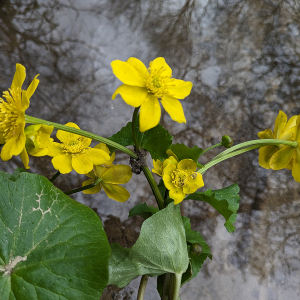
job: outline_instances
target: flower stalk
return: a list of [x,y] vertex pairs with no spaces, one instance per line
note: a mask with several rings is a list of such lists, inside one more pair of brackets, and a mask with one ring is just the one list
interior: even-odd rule
[[69,195],[79,192],[92,188],[97,185],[97,184],[101,182],[101,178],[97,178],[95,182],[89,185],[84,186],[80,188],[78,188],[65,192],[66,195]]
[[141,280],[138,292],[137,300],[143,300],[144,298],[146,287],[148,281],[149,275],[143,275],[141,279]]

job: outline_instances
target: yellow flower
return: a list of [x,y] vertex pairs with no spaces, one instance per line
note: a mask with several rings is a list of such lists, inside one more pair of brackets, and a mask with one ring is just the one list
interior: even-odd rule
[[295,117],[297,117],[296,127],[294,129],[294,140],[297,141],[298,145],[297,147],[293,147],[291,146],[285,145],[278,151],[273,155],[270,161],[270,165],[272,169],[277,170],[285,168],[291,169],[292,170],[292,174],[294,178],[297,182],[300,182],[300,119],[300,115]]
[[[125,202],[130,196],[129,192],[123,187],[117,184],[125,184],[131,179],[132,175],[131,168],[126,165],[112,165],[115,158],[115,153],[113,153],[110,160],[103,164],[99,166],[94,166],[93,170],[86,175],[93,178],[83,182],[82,186],[85,186],[91,184],[100,177],[101,181],[97,185],[92,188],[83,191],[83,193],[88,194],[92,194],[100,192],[102,187],[106,193],[108,197],[119,202]],[[94,147],[100,149],[109,154],[110,152],[106,145],[101,143]]]
[[197,166],[196,162],[190,159],[182,159],[179,163],[175,164],[171,163],[164,168],[163,179],[165,186],[169,191],[169,196],[173,199],[175,204],[180,203],[184,199],[186,195],[194,192],[198,189],[204,186],[202,175],[200,173],[196,172]]
[[161,109],[158,99],[160,99],[163,106],[170,115],[173,120],[181,123],[186,121],[181,103],[178,99],[183,99],[189,95],[192,87],[192,83],[172,78],[172,71],[163,57],[159,57],[150,63],[148,68],[138,59],[131,57],[125,62],[118,60],[113,61],[111,64],[113,72],[118,79],[124,83],[115,92],[112,97],[113,100],[119,93],[126,103],[134,107],[141,106],[139,119],[140,125],[140,131],[144,132],[156,126],[159,122],[161,115]]
[[38,86],[39,82],[36,75],[26,91],[21,89],[26,76],[26,72],[25,67],[20,64],[16,64],[16,71],[9,91],[3,92],[3,96],[6,100],[0,98],[0,144],[4,144],[1,153],[1,158],[3,161],[7,161],[12,158],[12,156],[20,155],[24,165],[28,169],[29,158],[25,146],[26,137],[24,132],[25,124],[25,111],[29,106],[31,97]]
[[[82,174],[86,174],[92,170],[94,165],[100,165],[106,163],[110,158],[109,154],[104,151],[100,149],[90,148],[89,146],[92,140],[88,138],[72,133],[67,132],[62,130],[58,130],[56,136],[62,143],[53,142],[48,146],[49,150],[49,154],[48,155],[53,157],[52,162],[54,168],[63,174],[69,173],[74,169],[77,173]],[[80,129],[76,124],[71,122],[65,125],[74,128]]]
[[26,142],[26,149],[29,154],[33,156],[39,156],[37,157],[48,155],[49,151],[49,150],[48,146],[53,142],[53,139],[49,137],[52,133],[54,128],[55,127],[46,125],[40,124],[36,125],[32,125],[25,128]]
[[177,165],[178,161],[178,159],[176,155],[169,149],[168,148],[167,153],[169,156],[169,158],[164,160],[163,162],[159,160],[153,160],[153,164],[154,168],[153,167],[152,172],[157,174],[158,176],[162,177],[163,175],[163,171],[166,166],[171,163]]
[[[274,129],[274,135],[271,129],[267,129],[264,131],[258,133],[258,137],[262,139],[277,139],[281,140],[292,141],[294,137],[295,133],[295,129],[296,123],[298,116],[292,116],[287,123],[287,117],[285,113],[280,110],[276,119]],[[280,145],[281,146],[273,145],[262,147],[259,150],[259,165],[264,168],[267,169],[273,168],[271,169],[277,170],[279,166],[277,162],[274,161],[273,156],[277,152],[282,148],[286,148],[286,146]],[[287,163],[281,168],[283,161],[280,164],[280,169],[287,167],[289,168]]]

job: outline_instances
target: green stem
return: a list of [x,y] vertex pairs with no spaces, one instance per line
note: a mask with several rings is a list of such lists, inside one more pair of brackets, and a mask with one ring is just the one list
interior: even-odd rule
[[264,144],[264,146],[273,145],[281,145],[279,144],[288,145],[293,147],[297,147],[297,142],[295,141],[290,141],[274,139],[261,139],[257,140],[253,140],[238,144],[222,152],[213,159],[216,159],[234,151],[238,149],[252,145],[259,145],[259,147],[262,147],[262,144]]
[[52,182],[61,174],[58,170],[57,172],[50,180],[50,182]]
[[263,145],[265,144],[261,144],[259,145],[255,145],[245,148],[232,152],[217,158],[217,157],[205,165],[200,169],[197,172],[201,173],[202,175],[211,167],[217,164],[222,161],[235,156],[251,150],[262,147],[263,146],[269,145],[270,144]]
[[165,208],[164,200],[163,199],[161,195],[157,185],[155,181],[151,172],[147,166],[142,166],[142,169],[152,189],[152,191],[155,197],[160,210],[164,208]]
[[135,159],[139,158],[138,157],[134,152],[123,146],[117,143],[105,138],[92,133],[75,128],[63,125],[48,121],[25,115],[25,120],[27,123],[36,124],[44,124],[50,126],[54,126],[55,128],[69,132],[83,136],[93,139],[97,141],[105,143],[105,144],[115,148],[127,154]]
[[135,108],[132,119],[132,127],[133,137],[135,145],[135,149],[137,153],[138,152],[140,148],[140,146],[137,139],[137,128],[135,126],[136,118],[137,118],[140,107],[136,107],[138,108]]
[[207,152],[217,147],[222,146],[222,143],[217,143],[219,144],[216,144],[204,150],[201,154],[202,155]]
[[63,194],[70,195],[71,195],[71,194],[86,190],[92,188],[97,185],[97,184],[101,182],[102,179],[101,178],[97,178],[97,179],[94,183],[84,186],[80,188],[74,189],[66,192]]
[[170,295],[169,299],[172,300],[177,300],[179,299],[179,295],[181,284],[181,280],[182,274],[171,273],[170,276],[171,281],[170,282]]
[[166,273],[165,272],[164,277],[163,287],[161,300],[168,300],[168,296],[170,288],[170,279],[171,273]]
[[146,287],[149,276],[150,275],[143,275],[141,279],[141,280],[138,292],[137,300],[143,300],[144,298]]

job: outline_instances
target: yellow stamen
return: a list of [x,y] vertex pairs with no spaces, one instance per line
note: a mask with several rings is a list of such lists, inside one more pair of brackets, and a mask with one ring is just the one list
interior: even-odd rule
[[191,177],[185,170],[177,169],[176,170],[172,172],[171,176],[173,180],[172,181],[172,182],[175,186],[179,188],[187,185]]
[[80,137],[79,138],[75,140],[76,139],[65,141],[62,145],[62,151],[66,153],[70,153],[74,154],[82,152],[82,150],[86,149],[87,148],[84,144],[84,138]]
[[147,77],[146,84],[148,91],[148,93],[154,94],[156,97],[161,98],[164,94],[168,94],[167,85],[168,81],[170,81],[170,80],[169,76],[163,76],[162,74],[165,70],[164,66],[159,69],[152,69],[151,66],[152,65],[150,62],[150,68],[148,69],[149,73]]
[[21,92],[20,87],[16,89],[8,89],[10,90],[3,93],[3,97],[7,100],[0,98],[0,131],[3,135],[6,141],[10,138],[16,134],[17,130],[20,125],[18,121],[19,117],[23,113],[21,109]]

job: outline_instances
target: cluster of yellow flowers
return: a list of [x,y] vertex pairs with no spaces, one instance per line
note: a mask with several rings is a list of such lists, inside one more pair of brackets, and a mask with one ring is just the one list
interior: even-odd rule
[[[25,128],[25,111],[29,106],[29,100],[38,86],[39,81],[36,76],[26,91],[21,89],[26,76],[25,67],[18,63],[11,87],[9,91],[5,91],[3,95],[6,101],[0,98],[0,143],[4,145],[1,152],[1,159],[4,161],[11,159],[13,155],[20,155],[26,169],[28,169],[29,159],[28,153],[33,156],[49,156],[53,157],[52,162],[54,168],[63,174],[69,173],[74,169],[77,173],[82,174],[92,175],[93,181],[88,180],[88,185],[100,177],[100,182],[96,187],[86,190],[85,193],[95,193],[100,191],[102,187],[109,197],[117,201],[124,202],[131,196],[125,188],[117,185],[127,183],[132,177],[131,167],[124,165],[113,166],[113,161],[115,156],[114,152],[110,157],[110,152],[106,145],[102,143],[98,144],[93,148],[89,147],[92,140],[82,136],[64,131],[58,130],[56,136],[61,143],[57,143],[50,137],[53,131],[54,127],[41,124],[29,126]],[[67,123],[66,126],[80,129],[75,123]],[[85,187],[86,182],[82,183]]]
[[288,121],[285,112],[280,111],[275,121],[274,134],[271,129],[265,129],[267,130],[258,133],[258,137],[262,139],[274,139],[290,141],[297,141],[299,146],[295,147],[284,145],[272,145],[259,148],[259,163],[262,168],[268,169],[279,170],[285,168],[292,170],[292,174],[294,178],[297,182],[300,182],[300,120],[299,116],[293,116]]

